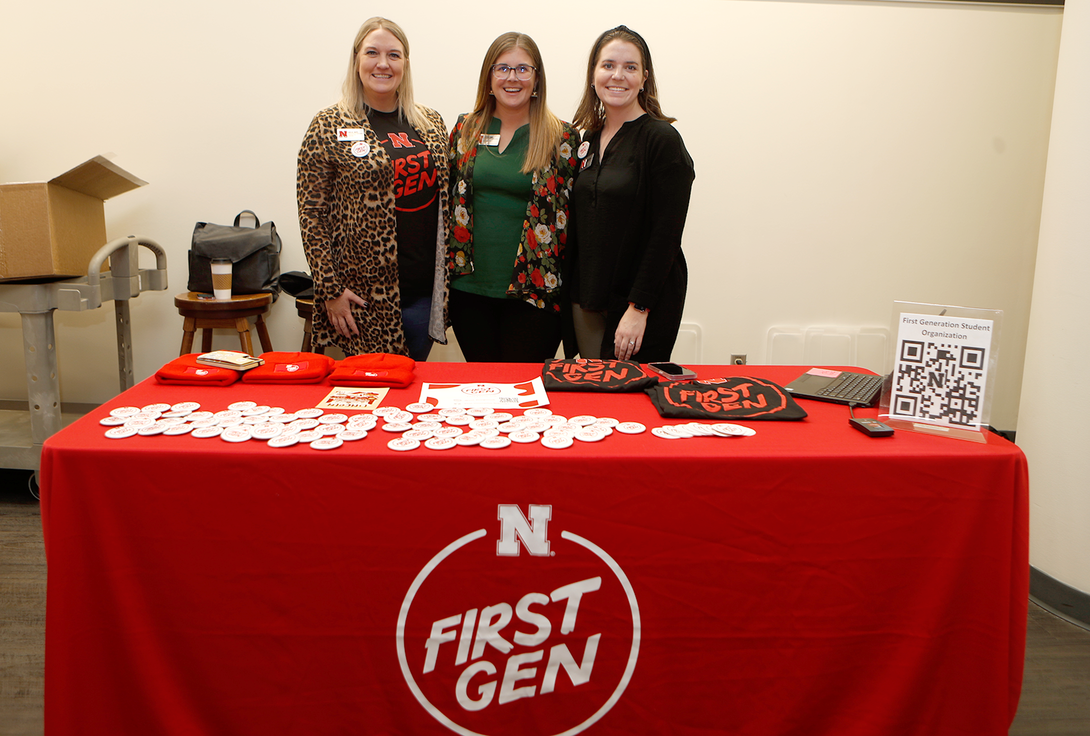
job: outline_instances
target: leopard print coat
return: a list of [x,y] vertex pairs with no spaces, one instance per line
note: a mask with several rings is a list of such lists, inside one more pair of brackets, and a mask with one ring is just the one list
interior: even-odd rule
[[[303,139],[298,158],[297,193],[302,241],[314,281],[313,339],[317,345],[336,345],[349,355],[381,352],[408,355],[400,310],[393,164],[364,115],[354,117],[333,106],[320,111],[313,119]],[[443,119],[435,110],[419,107],[433,125],[431,130],[418,131],[433,157],[439,177],[437,184],[440,198],[436,238],[435,278],[429,332],[433,340],[445,344],[449,321],[446,312],[447,291],[446,246],[449,177],[446,129]],[[339,297],[347,287],[370,304],[365,308],[350,306],[360,334],[348,339],[338,334],[329,321],[324,308],[325,301]],[[352,149],[362,141],[337,140],[339,129],[362,130],[365,155],[354,155]]]

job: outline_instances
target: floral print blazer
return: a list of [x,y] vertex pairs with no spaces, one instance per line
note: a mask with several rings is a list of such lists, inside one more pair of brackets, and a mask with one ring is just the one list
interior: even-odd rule
[[[533,194],[527,205],[522,234],[507,291],[509,297],[521,299],[539,308],[560,312],[561,262],[567,235],[569,201],[577,165],[573,145],[579,142],[578,132],[569,124],[563,122],[561,143],[554,161],[532,175]],[[451,134],[449,151],[452,225],[448,242],[448,263],[452,275],[463,275],[473,272],[473,172],[478,146],[465,147],[461,134],[466,115],[461,115]]]

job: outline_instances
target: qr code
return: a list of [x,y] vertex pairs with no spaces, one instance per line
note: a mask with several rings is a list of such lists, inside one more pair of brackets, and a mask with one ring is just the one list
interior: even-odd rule
[[982,347],[906,340],[902,342],[893,385],[890,410],[892,414],[966,426],[979,424],[986,381],[987,351]]

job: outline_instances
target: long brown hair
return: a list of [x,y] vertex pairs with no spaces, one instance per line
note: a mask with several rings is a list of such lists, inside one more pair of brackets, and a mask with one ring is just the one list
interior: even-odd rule
[[642,89],[637,96],[638,104],[650,117],[672,123],[677,119],[665,115],[662,111],[657,96],[657,86],[649,47],[641,35],[622,25],[602,33],[595,42],[589,56],[585,89],[573,121],[576,127],[591,132],[601,129],[605,122],[604,106],[598,97],[594,87],[594,73],[604,46],[615,39],[633,44],[640,51],[643,69],[648,73]]
[[528,35],[516,32],[508,32],[495,39],[485,55],[480,74],[476,99],[473,111],[466,116],[460,136],[460,150],[465,151],[475,145],[481,133],[487,129],[493,119],[496,108],[495,97],[489,94],[491,87],[492,67],[500,56],[510,50],[518,48],[527,52],[536,68],[535,96],[530,100],[529,144],[521,171],[526,174],[539,170],[552,161],[562,141],[562,123],[548,108],[546,100],[546,77],[544,65],[538,46]]
[[404,67],[402,79],[397,91],[399,117],[419,131],[430,130],[433,126],[426,116],[420,111],[414,102],[410,62],[409,46],[406,34],[397,23],[381,17],[373,17],[364,22],[357,33],[350,54],[347,74],[342,87],[342,98],[338,104],[342,112],[357,118],[367,115],[370,109],[365,102],[363,85],[359,75],[359,53],[365,39],[370,33],[380,29],[389,31],[402,46],[404,53]]

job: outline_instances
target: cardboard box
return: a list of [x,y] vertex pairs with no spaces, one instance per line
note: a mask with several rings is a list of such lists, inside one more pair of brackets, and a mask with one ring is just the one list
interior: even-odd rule
[[101,156],[97,156],[48,182],[0,184],[0,281],[20,279],[57,279],[84,276],[93,255],[107,242],[103,201],[146,184]]

